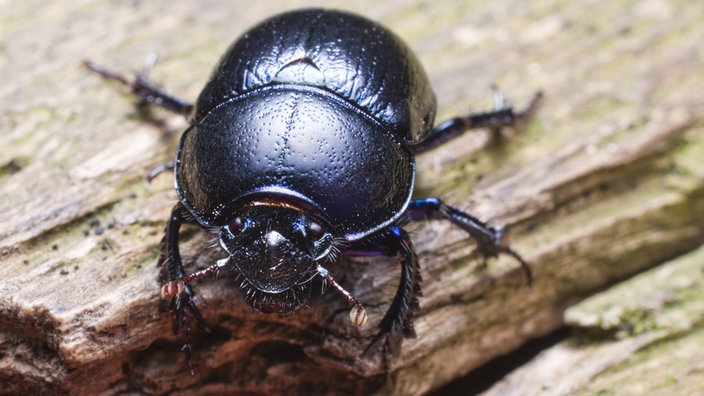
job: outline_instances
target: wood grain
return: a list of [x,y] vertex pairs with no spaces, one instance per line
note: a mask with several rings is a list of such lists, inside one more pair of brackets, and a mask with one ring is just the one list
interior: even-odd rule
[[[391,362],[391,380],[384,378],[379,355],[359,357],[394,293],[399,271],[392,260],[344,261],[329,269],[368,307],[371,327],[358,331],[349,321],[344,303],[331,293],[311,300],[308,307],[290,318],[256,313],[243,303],[228,277],[196,283],[199,301],[212,332],[195,331],[196,375],[188,375],[167,315],[159,313],[155,262],[165,221],[176,198],[168,174],[156,179],[151,192],[144,188],[145,173],[172,158],[177,137],[186,122],[156,110],[148,123],[138,114],[130,97],[81,68],[86,58],[123,71],[139,70],[151,50],[161,55],[152,77],[183,98],[195,98],[220,54],[238,34],[261,19],[285,9],[321,4],[301,1],[243,2],[113,2],[88,0],[68,2],[23,1],[4,8],[0,53],[0,131],[0,381],[6,384],[1,393],[96,394],[135,393],[368,394],[373,393],[420,394],[439,387],[490,360],[563,325],[563,311],[572,304],[612,284],[692,250],[704,242],[704,128],[702,10],[698,2],[617,1],[605,6],[585,0],[567,3],[540,0],[528,6],[509,2],[325,2],[326,6],[360,12],[392,28],[418,52],[436,90],[440,106],[438,120],[491,106],[491,85],[496,82],[519,107],[538,89],[546,93],[544,105],[534,120],[508,133],[502,144],[491,144],[486,132],[471,133],[418,158],[418,196],[439,196],[491,223],[508,225],[512,246],[530,261],[536,276],[532,288],[526,287],[517,263],[506,257],[483,263],[465,235],[445,222],[433,222],[411,230],[422,262],[424,295],[416,322],[417,338],[404,341],[402,355]],[[207,266],[217,258],[208,235],[189,227],[182,250],[189,269]]]

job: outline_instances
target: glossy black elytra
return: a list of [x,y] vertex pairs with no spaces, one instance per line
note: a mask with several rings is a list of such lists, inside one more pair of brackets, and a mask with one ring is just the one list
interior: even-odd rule
[[[173,209],[162,244],[162,298],[169,301],[176,333],[184,325],[191,338],[187,310],[199,321],[203,321],[188,283],[209,273],[232,271],[245,300],[261,312],[291,313],[302,306],[311,293],[312,278],[319,277],[342,294],[351,307],[350,320],[362,327],[368,319],[362,304],[336,282],[323,265],[343,256],[398,256],[401,266],[400,285],[371,345],[383,339],[384,349],[397,354],[403,336],[414,336],[412,316],[418,307],[420,275],[416,256],[403,222],[445,218],[468,232],[486,258],[508,253],[520,262],[530,282],[530,270],[525,261],[501,240],[501,227],[494,228],[436,198],[412,199],[415,171],[415,156],[472,128],[502,128],[527,115],[538,101],[539,94],[523,114],[500,102],[494,111],[458,117],[433,128],[436,105],[434,93],[417,58],[397,36],[374,22],[352,14],[326,10],[301,10],[278,15],[249,30],[228,49],[194,105],[166,94],[139,75],[133,82],[91,63],[87,65],[102,75],[129,85],[141,99],[192,118],[181,138],[174,167],[178,202]],[[187,275],[179,255],[179,229],[183,223],[198,225],[217,234],[225,257],[214,265]],[[190,344],[185,347],[190,363]]]

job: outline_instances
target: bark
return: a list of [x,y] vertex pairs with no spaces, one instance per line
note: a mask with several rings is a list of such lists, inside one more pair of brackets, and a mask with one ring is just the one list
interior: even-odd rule
[[[121,70],[138,70],[150,50],[162,56],[151,76],[169,91],[194,100],[219,55],[241,31],[290,3],[145,3],[24,1],[5,8],[0,68],[5,79],[0,90],[0,225],[0,377],[6,393],[198,393],[419,394],[435,389],[492,359],[563,325],[563,310],[599,290],[692,250],[704,242],[704,130],[702,10],[698,2],[622,1],[603,7],[585,0],[571,3],[534,2],[531,9],[508,1],[479,4],[455,1],[432,5],[420,2],[325,3],[329,6],[360,12],[391,27],[415,49],[429,74],[440,103],[438,122],[468,110],[490,108],[491,84],[496,82],[519,107],[540,89],[547,97],[536,117],[493,144],[487,131],[473,132],[418,158],[417,196],[438,196],[492,224],[508,226],[512,247],[530,261],[536,279],[529,289],[516,262],[507,256],[484,263],[465,234],[445,222],[430,222],[411,231],[422,264],[424,296],[415,323],[418,336],[403,343],[401,356],[390,360],[390,378],[384,376],[379,351],[360,357],[394,294],[400,271],[393,260],[344,260],[328,269],[368,308],[369,326],[361,331],[349,322],[347,306],[332,291],[309,302],[309,307],[288,318],[256,313],[243,303],[230,278],[206,279],[194,284],[211,333],[194,328],[195,376],[189,376],[179,348],[184,339],[171,333],[169,315],[160,313],[156,261],[165,221],[176,199],[170,176],[159,176],[149,192],[143,184],[149,170],[172,159],[177,138],[163,132],[179,132],[186,124],[177,117],[155,110],[146,123],[129,96],[80,67],[85,58]],[[218,258],[206,233],[187,227],[181,248],[188,269],[203,268]]]
[[704,319],[704,299],[702,295],[704,279],[701,275],[704,261],[704,247],[659,266],[585,300],[566,311],[566,322],[572,329],[572,335],[567,339],[545,350],[490,388],[484,395],[573,395],[616,394],[623,395],[662,394],[694,395],[704,390],[704,380],[701,375],[703,363],[701,347],[704,337],[701,324]]

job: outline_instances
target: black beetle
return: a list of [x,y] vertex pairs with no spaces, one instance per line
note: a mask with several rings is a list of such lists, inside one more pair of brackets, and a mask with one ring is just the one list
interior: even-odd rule
[[[486,258],[508,253],[520,262],[530,282],[530,269],[523,259],[501,240],[501,227],[494,228],[436,198],[412,199],[415,171],[414,156],[473,128],[487,127],[497,129],[527,115],[537,102],[538,95],[525,112],[516,114],[509,105],[499,103],[494,111],[455,118],[433,128],[436,100],[423,69],[411,50],[392,32],[372,21],[344,12],[312,9],[289,12],[270,18],[242,35],[226,52],[194,105],[166,94],[139,75],[133,82],[91,63],[87,65],[104,76],[127,83],[140,98],[192,118],[190,127],[182,134],[174,166],[178,200],[168,221],[162,246],[162,298],[169,301],[176,333],[183,324],[190,333],[187,310],[202,323],[189,283],[209,273],[233,270],[244,299],[259,311],[286,314],[299,309],[310,295],[312,280],[317,277],[338,290],[350,304],[352,321],[362,327],[368,318],[360,302],[337,283],[323,265],[343,256],[398,256],[401,266],[401,281],[372,345],[383,338],[385,349],[397,354],[402,337],[414,335],[412,319],[420,292],[419,266],[408,235],[401,226],[404,222],[445,218],[468,232]],[[184,271],[179,252],[179,229],[183,223],[195,224],[217,235],[226,257],[206,269],[189,274]],[[184,347],[190,357],[190,344]]]

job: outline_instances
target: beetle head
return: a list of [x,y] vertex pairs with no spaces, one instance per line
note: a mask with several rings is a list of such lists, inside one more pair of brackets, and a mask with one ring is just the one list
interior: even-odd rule
[[263,203],[255,203],[244,207],[234,213],[226,225],[222,227],[220,234],[220,243],[230,256],[229,262],[237,268],[241,280],[240,289],[245,299],[255,308],[264,312],[290,313],[301,307],[310,293],[312,279],[317,273],[317,262],[331,254],[333,250],[333,238],[323,225],[301,210],[287,205]]

